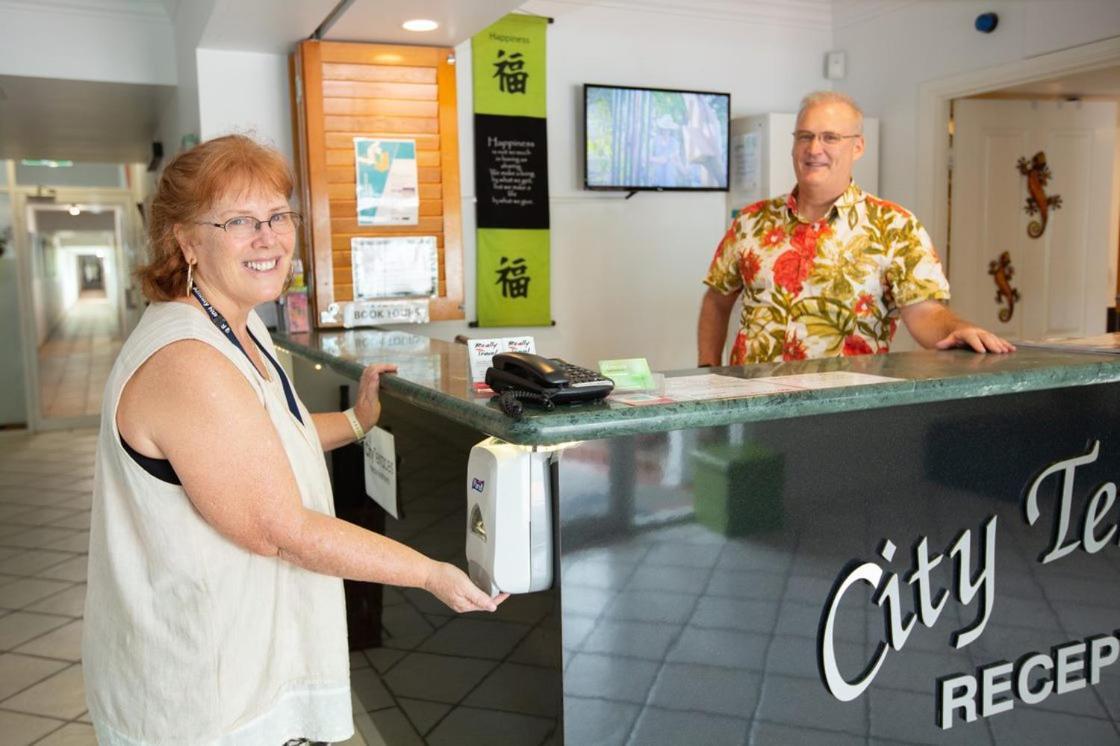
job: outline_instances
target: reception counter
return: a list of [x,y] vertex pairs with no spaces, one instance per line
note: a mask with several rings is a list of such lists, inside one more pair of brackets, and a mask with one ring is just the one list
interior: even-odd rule
[[438,558],[463,564],[467,450],[487,435],[525,446],[561,446],[553,498],[557,582],[550,591],[512,598],[493,616],[455,617],[421,592],[386,589],[365,644],[369,683],[377,692],[371,714],[388,743],[476,743],[661,744],[1114,743],[1120,740],[1120,617],[1117,477],[1120,473],[1120,357],[1029,349],[1007,356],[930,352],[668,373],[669,378],[710,372],[748,378],[845,371],[899,379],[872,385],[792,391],[748,398],[633,407],[612,401],[509,418],[470,385],[465,347],[405,333],[368,331],[277,336],[277,344],[293,354],[296,384],[311,408],[338,406],[338,382],[356,379],[366,362],[396,362],[402,372],[384,379],[384,424],[396,436],[401,519],[382,519],[384,532]]

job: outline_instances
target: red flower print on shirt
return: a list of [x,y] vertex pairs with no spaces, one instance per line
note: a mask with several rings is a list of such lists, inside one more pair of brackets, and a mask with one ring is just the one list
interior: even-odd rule
[[759,256],[752,250],[742,257],[740,264],[740,273],[742,278],[743,284],[749,286],[753,282],[761,267],[761,262]]
[[775,247],[784,243],[786,236],[784,229],[780,227],[775,227],[766,233],[763,238],[762,243],[764,246],[771,247]]
[[881,208],[887,209],[895,211],[908,218],[912,215],[906,209],[895,203],[865,194],[866,201]]
[[809,258],[815,256],[820,238],[828,234],[829,229],[820,223],[800,224],[793,229],[791,244],[803,256]]
[[873,296],[868,293],[863,293],[859,295],[853,309],[857,316],[865,317],[871,314],[874,301]]
[[731,352],[729,365],[739,365],[744,363],[747,357],[747,336],[744,331],[740,331],[736,336]]
[[747,214],[756,214],[762,210],[768,201],[769,200],[762,200],[755,203],[753,203],[743,208],[741,212]]
[[853,334],[845,338],[843,349],[843,356],[865,355],[874,353],[872,349],[866,340],[859,336]]
[[783,345],[783,361],[796,360],[804,360],[807,356],[807,351],[802,340],[795,336],[791,337],[787,337]]
[[775,283],[795,295],[801,292],[804,280],[808,277],[813,265],[813,259],[811,255],[807,257],[796,250],[792,249],[781,254],[775,262],[773,268],[773,275]]

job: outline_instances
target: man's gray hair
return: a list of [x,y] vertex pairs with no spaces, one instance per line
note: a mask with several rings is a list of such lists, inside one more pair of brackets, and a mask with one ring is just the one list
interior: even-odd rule
[[818,105],[835,103],[847,105],[856,116],[858,134],[862,134],[863,118],[862,110],[852,97],[840,92],[827,90],[822,90],[809,93],[802,100],[796,117],[799,121],[808,109]]

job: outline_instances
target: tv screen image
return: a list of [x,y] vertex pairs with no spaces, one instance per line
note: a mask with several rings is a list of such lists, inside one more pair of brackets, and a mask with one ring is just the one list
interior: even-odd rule
[[703,190],[726,191],[728,187],[728,167],[730,94],[639,88],[586,84],[585,89],[585,185],[588,189],[662,190]]

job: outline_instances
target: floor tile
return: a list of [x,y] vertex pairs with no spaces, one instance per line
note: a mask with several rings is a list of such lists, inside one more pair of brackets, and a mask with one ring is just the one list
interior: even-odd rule
[[388,648],[373,648],[362,651],[374,669],[381,673],[385,672],[407,655],[405,651]]
[[497,665],[491,661],[440,656],[421,653],[411,653],[384,676],[384,682],[395,695],[452,703],[458,702],[483,679]]
[[351,688],[365,711],[373,711],[396,705],[392,696],[386,688],[380,676],[373,668],[367,668],[351,671]]
[[530,630],[528,625],[459,617],[453,619],[419,646],[418,650],[424,652],[494,659],[499,660],[505,658]]
[[19,580],[0,586],[0,607],[11,609],[21,609],[33,603],[71,587],[72,584],[64,581],[52,580],[40,578],[20,578]]
[[82,620],[76,620],[16,648],[14,652],[30,655],[34,655],[74,662],[81,662],[81,652]]
[[602,655],[578,653],[567,667],[564,676],[564,693],[587,697],[598,697],[612,700],[639,703],[645,702],[647,694],[659,667],[657,662]]
[[58,730],[51,733],[45,738],[37,742],[35,746],[97,746],[97,740],[92,726],[84,723],[68,723]]
[[[48,568],[74,558],[73,554],[62,552],[38,550],[27,550],[0,560],[0,573],[7,574],[29,576],[34,575]],[[85,580],[84,575],[77,580]]]
[[418,733],[424,735],[434,727],[451,709],[450,705],[406,698],[399,698],[398,703]]
[[86,591],[86,584],[82,583],[70,586],[67,589],[29,605],[23,610],[51,614],[63,615],[73,617],[81,617],[84,612],[84,606]]
[[33,743],[43,736],[57,729],[62,725],[61,721],[20,713],[7,711],[0,709],[0,732],[3,736],[5,746],[23,746]]
[[377,735],[382,739],[381,743],[397,746],[422,746],[426,743],[418,734],[404,713],[398,708],[390,708],[369,713],[377,733],[371,735]]
[[0,522],[28,526],[47,526],[64,519],[73,517],[78,511],[48,507],[43,507],[19,512],[14,516],[6,518],[0,510]]
[[683,744],[739,744],[745,742],[748,721],[703,713],[668,711],[647,707],[641,713],[635,727],[632,742],[644,746],[679,746]]
[[77,664],[71,666],[35,685],[1,702],[0,708],[63,719],[78,718],[86,709],[86,705],[81,666]]
[[67,663],[11,653],[0,655],[0,701],[5,699],[33,685],[66,667]]
[[23,643],[64,625],[72,620],[64,617],[18,611],[0,618],[0,650],[9,650]]
[[461,707],[455,709],[436,726],[426,739],[431,746],[461,746],[465,744],[485,744],[489,746],[516,746],[539,743],[557,726],[554,720],[524,715]]
[[632,729],[641,707],[635,704],[616,702],[599,699],[588,699],[569,696],[564,701],[564,734],[567,741],[576,744],[594,744],[598,746],[622,746],[627,743]]
[[66,510],[68,516],[54,521],[49,524],[53,526],[83,530],[88,530],[90,525],[90,512],[87,508],[83,510]]
[[562,708],[562,683],[558,671],[505,662],[488,676],[468,695],[463,704],[482,708],[554,718]]
[[761,675],[746,670],[693,664],[666,664],[659,673],[649,697],[649,703],[662,708],[698,711],[733,717],[744,717],[754,712],[759,694]]
[[76,556],[71,554],[69,560],[51,566],[36,573],[36,577],[41,577],[78,582],[84,582],[87,577],[87,556]]

